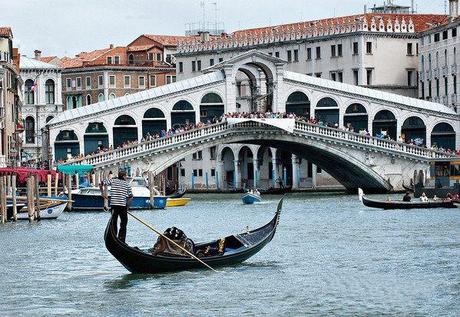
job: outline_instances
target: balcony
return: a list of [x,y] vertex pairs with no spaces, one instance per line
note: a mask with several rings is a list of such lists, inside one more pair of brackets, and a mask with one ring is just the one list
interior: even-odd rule
[[431,68],[430,70],[427,70],[426,73],[426,78],[427,80],[431,80],[433,75],[432,72]]
[[452,64],[451,67],[451,74],[456,74],[457,72],[457,64]]
[[420,71],[419,74],[419,78],[421,81],[425,81],[425,76],[426,78],[425,73],[424,71]]
[[440,78],[440,72],[439,68],[437,68],[433,70],[433,74],[434,78]]
[[441,72],[443,77],[447,77],[449,72],[449,69],[447,65],[446,65],[442,67]]

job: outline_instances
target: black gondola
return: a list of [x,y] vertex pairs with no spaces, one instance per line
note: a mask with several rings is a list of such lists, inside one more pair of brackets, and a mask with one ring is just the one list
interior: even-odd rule
[[[136,247],[132,247],[121,241],[117,237],[114,228],[114,224],[116,218],[111,217],[106,228],[104,239],[108,250],[127,270],[133,273],[155,273],[185,270],[199,268],[206,268],[203,264],[188,256],[179,256],[162,254],[154,255],[147,250],[142,250]],[[259,252],[265,245],[271,241],[275,233],[279,221],[283,200],[282,198],[278,204],[276,213],[273,219],[267,224],[257,229],[243,233],[229,236],[225,238],[225,249],[223,254],[201,257],[200,259],[212,267],[222,266],[236,264],[244,261]],[[219,239],[208,243],[196,244],[195,250],[203,250],[208,246],[213,247],[217,246]]]
[[291,192],[292,188],[293,187],[283,187],[279,188],[269,188],[265,190],[260,190],[259,189],[260,193],[268,195],[283,195],[287,193]]
[[362,190],[363,189],[358,189],[359,199],[365,206],[374,208],[378,208],[387,210],[392,209],[420,209],[443,208],[457,208],[456,204],[450,200],[426,201],[427,202],[419,201],[412,201],[408,202],[402,201],[386,201],[370,199],[366,198]]
[[186,192],[186,189],[183,189],[179,190],[168,196],[168,198],[179,198],[183,197]]

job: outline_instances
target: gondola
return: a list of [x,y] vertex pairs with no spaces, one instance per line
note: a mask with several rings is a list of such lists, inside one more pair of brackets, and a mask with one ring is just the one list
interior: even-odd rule
[[183,189],[179,190],[168,196],[168,198],[179,198],[183,197],[186,192],[186,189]]
[[449,200],[427,201],[426,202],[420,201],[412,201],[408,202],[402,201],[386,201],[370,199],[366,198],[364,193],[363,193],[362,189],[358,189],[359,199],[365,206],[374,208],[378,208],[387,210],[392,209],[421,209],[444,208],[457,208],[453,201]]
[[[206,267],[203,264],[188,256],[179,256],[160,254],[154,255],[147,250],[142,250],[136,247],[132,247],[118,239],[113,226],[118,219],[111,217],[106,228],[104,237],[106,247],[111,254],[129,271],[133,273],[156,273],[194,269],[201,269]],[[200,259],[212,267],[216,267],[236,264],[244,261],[257,253],[267,244],[271,241],[275,233],[279,221],[283,200],[282,198],[278,204],[276,213],[272,220],[267,224],[257,229],[234,235],[225,237],[225,248],[223,254],[201,257]],[[195,245],[195,251],[204,249],[209,246],[215,248],[220,240],[213,240],[215,241]]]
[[283,195],[287,193],[291,192],[292,188],[293,187],[289,187],[273,188],[274,187],[263,190],[260,190],[261,193],[269,195]]

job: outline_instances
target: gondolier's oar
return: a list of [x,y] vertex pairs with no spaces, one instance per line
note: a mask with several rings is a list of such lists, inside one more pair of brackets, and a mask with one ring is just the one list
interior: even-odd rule
[[171,239],[162,234],[162,233],[141,219],[134,215],[130,212],[126,212],[135,219],[149,228],[156,233],[175,245],[175,246],[179,248],[195,259],[208,268],[215,272],[219,272],[218,271],[214,269],[203,261],[187,250],[175,242]]

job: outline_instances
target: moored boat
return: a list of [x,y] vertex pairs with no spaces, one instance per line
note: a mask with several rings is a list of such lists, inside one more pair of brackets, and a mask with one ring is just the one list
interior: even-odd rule
[[184,189],[181,189],[172,194],[167,197],[169,198],[179,198],[183,197],[186,192],[186,191],[185,187]]
[[244,204],[253,204],[261,201],[261,199],[260,192],[259,194],[256,190],[255,192],[249,192],[243,195],[241,198]]
[[424,201],[407,201],[390,200],[386,201],[382,200],[378,200],[366,198],[364,193],[361,188],[358,191],[359,199],[365,206],[374,208],[378,208],[387,210],[394,209],[421,209],[444,208],[456,208],[456,206],[452,200],[448,200]]
[[166,207],[175,207],[184,206],[188,204],[191,200],[191,198],[181,197],[183,198],[172,198],[168,197],[166,203]]
[[[46,203],[41,206],[40,207],[40,211],[39,215],[40,219],[55,219],[59,217],[63,212],[67,204],[67,202],[54,202],[50,201],[49,203]],[[28,211],[27,207],[23,207],[17,214],[17,219],[20,220],[28,220]]]
[[[132,247],[117,238],[115,230],[115,226],[117,219],[112,217],[109,221],[106,228],[104,237],[106,247],[111,254],[129,271],[133,273],[157,273],[171,271],[177,271],[198,268],[204,268],[203,264],[191,257],[187,256],[180,256],[161,253],[154,255],[148,250],[143,250],[136,247]],[[276,231],[282,207],[283,200],[282,198],[278,204],[276,213],[272,220],[265,225],[257,229],[234,235],[228,236],[224,238],[205,243],[195,244],[193,252],[196,254],[209,247],[217,247],[219,243],[223,243],[223,253],[201,257],[200,260],[213,267],[236,264],[244,261],[258,252],[267,244],[272,240]]]

